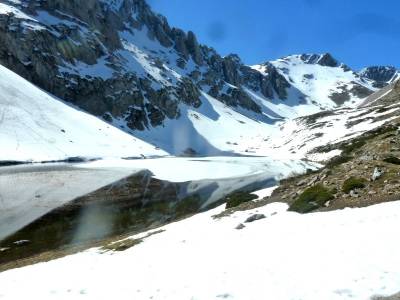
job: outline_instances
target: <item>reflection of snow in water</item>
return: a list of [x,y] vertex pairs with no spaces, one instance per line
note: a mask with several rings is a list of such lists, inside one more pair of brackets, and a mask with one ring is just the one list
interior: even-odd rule
[[114,169],[96,169],[94,170],[73,168],[67,165],[59,164],[54,165],[22,166],[0,168],[0,197],[2,205],[0,211],[0,240],[28,224],[52,210],[80,196],[87,194],[115,181],[122,179],[132,173],[132,170]]
[[[211,204],[232,191],[254,184],[254,188],[262,188],[276,184],[276,180],[289,175],[292,171],[303,172],[308,166],[304,162],[294,161],[284,163],[266,158],[213,157],[197,159],[183,158],[169,158],[127,161],[123,160],[100,161],[75,165],[58,164],[50,165],[35,165],[0,168],[0,196],[2,200],[2,205],[0,217],[0,239],[2,239],[56,208],[82,196],[136,173],[140,170],[149,169],[157,179],[182,182],[179,198],[194,194],[199,193],[205,202],[204,206]],[[88,214],[92,217],[96,220],[95,214]],[[102,232],[108,232],[103,227]],[[85,219],[84,224],[90,222]]]

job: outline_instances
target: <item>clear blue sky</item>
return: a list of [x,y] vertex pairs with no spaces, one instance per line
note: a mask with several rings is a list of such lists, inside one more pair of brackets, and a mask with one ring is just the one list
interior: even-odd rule
[[233,53],[238,53],[246,64],[254,64],[291,54],[304,53],[316,53],[329,52],[339,60],[356,69],[371,65],[393,65],[400,68],[400,0],[240,0],[147,0],[153,9],[167,17],[171,26],[194,31],[200,42],[213,47],[222,55]]

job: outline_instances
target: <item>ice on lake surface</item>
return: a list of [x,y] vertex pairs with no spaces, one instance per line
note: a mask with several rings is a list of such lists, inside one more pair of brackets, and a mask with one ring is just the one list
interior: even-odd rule
[[[275,185],[279,178],[286,175],[291,167],[302,171],[307,167],[306,163],[293,161],[285,164],[263,158],[222,157],[206,158],[170,158],[139,160],[110,160],[73,164],[38,164],[0,167],[0,248],[11,248],[3,260],[15,259],[62,246],[101,239],[113,235],[128,232],[136,232],[167,223],[179,217],[195,213],[209,208],[233,191],[243,189],[250,191]],[[19,246],[18,241],[29,241]],[[9,254],[14,251],[14,255]]]

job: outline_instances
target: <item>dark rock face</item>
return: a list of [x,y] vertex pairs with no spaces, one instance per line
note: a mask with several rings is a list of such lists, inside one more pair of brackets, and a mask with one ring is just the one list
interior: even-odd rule
[[394,78],[398,71],[397,71],[395,67],[391,66],[372,66],[364,69],[359,73],[361,77],[369,79],[375,81],[374,86],[380,88],[381,88],[385,86]]
[[255,91],[260,91],[267,99],[277,95],[282,99],[286,99],[286,90],[290,85],[271,64],[267,77],[244,65],[236,54],[222,57],[213,49],[199,44],[194,33],[170,27],[165,18],[152,12],[145,0],[90,0],[86,1],[72,0],[22,0],[20,5],[10,1],[4,1],[33,19],[28,21],[12,13],[0,15],[0,63],[30,81],[53,94],[111,122],[115,120],[124,121],[130,129],[139,130],[162,125],[165,118],[174,119],[180,116],[180,105],[187,105],[197,108],[201,106],[200,90],[205,90],[224,103],[261,113],[260,107],[244,91],[245,87]]
[[331,54],[327,53],[326,53],[321,55],[317,54],[305,54],[301,55],[301,59],[306,63],[311,64],[318,64],[322,66],[335,67],[339,66],[337,60],[333,58]]
[[352,86],[342,85],[344,86],[340,86],[337,88],[341,91],[339,92],[335,92],[330,95],[330,97],[337,105],[341,105],[350,100],[351,99],[350,95],[352,95],[359,98],[365,98],[369,96],[374,92],[364,86],[361,85],[356,82],[351,82]]

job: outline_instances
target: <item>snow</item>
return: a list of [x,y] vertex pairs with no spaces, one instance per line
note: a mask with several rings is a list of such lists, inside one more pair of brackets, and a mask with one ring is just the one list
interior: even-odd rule
[[279,187],[277,186],[272,186],[267,188],[255,191],[250,194],[253,194],[255,195],[259,198],[256,200],[261,200],[272,195],[273,191],[277,188]]
[[105,80],[112,78],[114,71],[109,65],[107,60],[107,56],[102,56],[104,57],[99,58],[95,64],[89,65],[80,61],[76,61],[73,65],[72,63],[64,62],[64,66],[59,66],[59,70],[61,74],[65,73],[69,74],[73,74],[86,77],[87,78],[101,78]]
[[155,178],[162,180],[167,180],[173,182],[181,182],[205,179],[217,179],[241,177],[259,174],[269,174],[270,177],[277,179],[283,178],[293,173],[301,173],[305,172],[306,168],[314,168],[319,165],[315,165],[296,160],[289,160],[285,162],[267,157],[219,157],[191,158],[174,158],[176,157],[137,160],[102,160],[75,165],[80,168],[89,168],[93,169],[100,168],[117,168],[138,170],[145,169],[149,170],[153,173]]
[[155,147],[129,135],[95,117],[71,107],[35,86],[2,66],[0,66],[0,139],[2,146],[0,152],[0,160],[34,161],[59,160],[74,156],[91,157],[131,157],[143,155],[150,156],[156,156],[167,155],[164,151],[155,149]]
[[[23,12],[19,9],[13,6],[8,5],[3,3],[0,3],[0,14],[4,14],[8,15],[13,14],[16,18],[28,20],[32,21],[36,21],[34,19]],[[18,4],[18,2],[13,3],[16,4]]]
[[[147,237],[146,232],[132,238],[145,238],[143,242],[123,252],[106,252],[96,248],[55,260],[0,273],[0,299],[96,299],[161,299],[165,300],[196,299],[231,299],[256,300],[263,299],[286,300],[292,299],[315,300],[369,299],[374,295],[391,295],[400,290],[400,241],[396,238],[400,233],[400,202],[390,202],[369,207],[303,215],[286,211],[286,204],[275,203],[249,211],[237,212],[221,219],[212,219],[213,215],[223,210],[223,207],[162,227],[164,231]],[[234,228],[255,213],[264,214],[266,218],[250,223],[244,223],[246,227],[240,231]]]
[[[305,106],[309,109],[314,110],[329,109],[337,107],[337,105],[329,96],[336,92],[341,93],[340,87],[344,85],[348,91],[355,83],[364,86],[372,91],[376,90],[369,81],[361,80],[357,74],[351,71],[345,71],[342,65],[335,67],[322,66],[316,63],[307,63],[302,60],[300,55],[293,55],[271,62],[288,81],[306,98],[306,105],[299,105],[299,107]],[[363,100],[351,94],[350,99],[345,102],[345,106],[354,107]],[[265,65],[254,65],[252,68],[265,74]],[[292,109],[297,109],[297,106]]]

